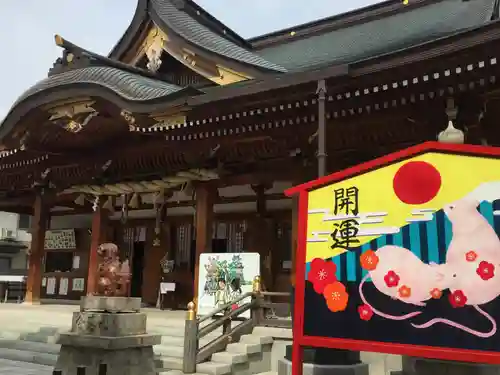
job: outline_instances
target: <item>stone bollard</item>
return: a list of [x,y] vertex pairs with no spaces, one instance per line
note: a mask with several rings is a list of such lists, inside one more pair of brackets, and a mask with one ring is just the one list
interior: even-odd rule
[[80,312],[73,313],[71,332],[60,334],[59,341],[61,348],[54,373],[64,375],[156,375],[153,346],[160,343],[162,336],[147,334],[146,329],[147,314],[140,312],[141,298],[91,296],[82,297]]

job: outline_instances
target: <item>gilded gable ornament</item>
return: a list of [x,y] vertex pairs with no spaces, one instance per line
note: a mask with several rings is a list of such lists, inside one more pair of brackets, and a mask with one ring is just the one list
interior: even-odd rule
[[148,61],[147,65],[147,69],[154,73],[158,71],[160,67],[162,62],[161,57],[163,49],[163,40],[160,36],[156,36],[149,46],[147,50],[146,49],[146,54]]

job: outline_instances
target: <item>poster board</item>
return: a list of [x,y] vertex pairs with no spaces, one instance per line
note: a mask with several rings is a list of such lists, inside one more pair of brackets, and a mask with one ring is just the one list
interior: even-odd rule
[[[252,286],[254,278],[260,274],[260,255],[257,253],[202,253],[200,257],[200,262],[198,284],[198,314],[202,316],[208,314],[219,306],[229,302],[243,294],[252,291]],[[250,318],[250,311],[248,310],[240,315],[245,318]],[[241,300],[240,304],[250,302],[251,298]]]
[[44,249],[47,250],[59,250],[76,249],[76,244],[75,229],[65,229],[63,230],[49,230],[45,232]]
[[308,346],[388,353],[439,359],[500,364],[500,333],[496,329],[500,317],[500,148],[464,145],[450,145],[428,142],[286,190],[288,196],[299,195],[299,224],[294,329],[293,364],[301,363],[301,347]]

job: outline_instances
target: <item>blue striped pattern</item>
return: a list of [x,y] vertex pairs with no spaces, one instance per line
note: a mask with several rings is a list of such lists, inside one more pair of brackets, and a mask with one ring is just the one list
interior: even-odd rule
[[[337,270],[337,279],[341,281],[352,282],[358,281],[366,275],[366,271],[361,268],[359,259],[360,255],[369,249],[375,250],[384,246],[391,244],[409,249],[424,262],[429,263],[433,262],[439,264],[445,262],[446,250],[438,250],[441,249],[447,249],[451,241],[453,233],[451,224],[442,209],[433,214],[433,219],[426,222],[416,222],[406,225],[401,228],[399,233],[384,235],[377,238],[359,247],[350,249],[350,251],[334,257],[330,259],[336,264]],[[477,209],[495,229],[497,233],[500,233],[500,217],[495,218],[493,214],[494,210],[500,210],[500,199],[492,203],[483,201]],[[310,267],[309,262],[306,266],[306,280]]]

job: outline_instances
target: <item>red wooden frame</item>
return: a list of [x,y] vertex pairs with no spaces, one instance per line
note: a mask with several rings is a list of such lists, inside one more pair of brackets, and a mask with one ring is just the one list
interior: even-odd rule
[[286,190],[285,195],[290,196],[299,195],[298,232],[296,262],[296,281],[293,332],[292,375],[302,375],[303,346],[351,350],[356,351],[366,351],[440,359],[492,364],[500,364],[500,352],[484,351],[402,344],[378,342],[349,339],[340,339],[323,337],[305,336],[303,331],[304,323],[305,270],[307,225],[308,192],[326,185],[339,181],[428,152],[452,153],[468,156],[500,157],[500,148],[483,146],[446,144],[435,142],[427,142],[370,161],[305,183]]

